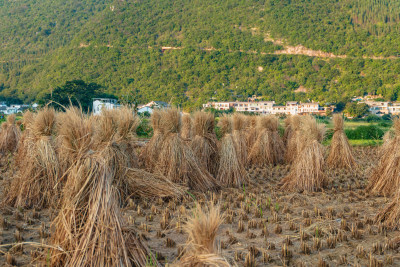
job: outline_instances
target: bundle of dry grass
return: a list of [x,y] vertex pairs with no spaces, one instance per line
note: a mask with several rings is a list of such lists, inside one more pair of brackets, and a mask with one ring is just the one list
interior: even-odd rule
[[395,136],[389,143],[385,149],[384,153],[381,158],[378,164],[374,169],[369,179],[369,182],[366,191],[374,194],[381,195],[390,196],[398,190],[400,182],[400,155],[399,151],[400,147],[400,120],[398,119],[394,121],[393,129],[394,127]]
[[219,184],[205,168],[198,161],[192,150],[182,139],[179,134],[181,123],[179,110],[175,109],[170,109],[165,111],[161,115],[161,122],[160,127],[165,135],[163,144],[159,153],[158,161],[156,167],[158,172],[164,175],[171,181],[175,183],[186,184],[192,189],[202,191],[214,190],[219,188]]
[[202,167],[206,169],[210,173],[215,176],[217,175],[219,163],[219,147],[218,140],[214,131],[215,119],[213,115],[209,113],[199,111],[194,114],[194,137],[190,145],[194,153]]
[[249,153],[248,160],[249,164],[261,167],[278,164],[283,162],[284,157],[285,153],[285,147],[283,142],[278,132],[279,119],[275,116],[271,115],[269,116],[265,116],[259,117],[257,128],[257,130],[259,133],[257,138]]
[[235,142],[234,142],[236,146],[236,151],[238,155],[240,161],[246,166],[247,166],[247,162],[248,150],[246,140],[246,133],[245,131],[247,127],[247,116],[239,113],[235,113],[232,117],[232,130],[233,128],[232,136]]
[[161,122],[161,116],[164,111],[154,110],[151,116],[151,122],[153,131],[153,135],[150,140],[142,150],[139,156],[141,164],[145,167],[148,171],[153,172],[156,164],[157,163],[160,150],[165,137],[163,130],[160,126]]
[[16,124],[16,118],[15,114],[14,114],[7,116],[6,122],[5,123],[4,121],[1,127],[2,128],[0,134],[0,152],[3,153],[14,153],[17,148],[21,133],[20,127]]
[[400,225],[400,188],[397,188],[396,191],[394,198],[387,206],[376,215],[375,219],[377,223],[382,223],[389,228],[399,229]]
[[34,118],[34,114],[28,110],[23,114],[22,119],[22,125],[23,129],[17,148],[17,150],[14,157],[15,166],[18,170],[23,165],[28,151],[29,139],[32,133],[32,126]]
[[259,117],[257,116],[253,116],[250,118],[250,122],[246,130],[246,142],[248,151],[250,151],[256,141],[258,136],[258,132],[259,132],[257,128]]
[[222,139],[220,153],[220,162],[218,172],[217,179],[222,185],[240,187],[244,184],[248,183],[248,175],[246,171],[245,167],[243,163],[240,159],[237,151],[238,147],[235,143],[235,141],[231,134],[226,134]]
[[150,173],[144,170],[139,169],[135,168],[128,168],[124,179],[126,187],[126,194],[132,197],[137,197],[149,199],[169,197],[179,197],[184,195],[187,190],[187,188],[183,186],[175,184],[170,181],[163,176],[162,175]]
[[120,211],[117,191],[113,185],[113,172],[107,160],[95,154],[88,154],[79,159],[68,171],[67,182],[64,190],[62,207],[58,215],[52,223],[54,231],[51,237],[51,242],[56,249],[51,250],[50,265],[55,266],[145,266],[150,258],[155,266],[160,266],[155,258],[136,236],[133,229],[127,228]]
[[219,208],[210,203],[210,206],[208,210],[204,210],[198,203],[193,212],[193,217],[189,218],[184,230],[188,233],[188,240],[182,256],[177,265],[178,266],[230,266],[228,262],[223,257],[219,255],[216,248],[215,239],[219,228],[224,218],[220,214]]
[[94,121],[83,113],[81,109],[71,106],[63,113],[59,113],[57,117],[57,127],[59,146],[59,155],[61,163],[67,168],[75,163],[80,158],[91,150],[93,150]]
[[324,135],[324,127],[317,124],[316,120],[310,116],[304,116],[302,119],[301,133],[303,137],[303,145],[298,146],[299,150],[291,169],[288,175],[282,179],[280,185],[281,189],[292,191],[302,191],[311,192],[316,191],[327,185],[327,179],[323,171],[324,161],[324,149],[321,143]]
[[303,141],[302,140],[302,136],[300,127],[301,123],[300,120],[300,116],[296,115],[295,116],[291,116],[284,122],[288,124],[287,125],[285,129],[285,133],[284,138],[286,141],[286,152],[285,159],[287,163],[292,163],[295,159],[300,149],[300,147]]
[[231,118],[227,115],[225,114],[221,117],[220,117],[217,125],[220,129],[221,136],[223,136],[227,134],[232,132],[232,123]]
[[193,123],[190,114],[186,114],[182,116],[182,122],[181,137],[184,139],[191,140],[193,137]]
[[392,143],[395,137],[395,131],[391,129],[384,134],[383,138],[383,143],[379,148],[379,153],[378,151],[379,158],[380,158],[388,153],[393,148]]
[[352,151],[346,135],[343,129],[343,119],[341,114],[334,114],[333,117],[334,128],[334,132],[331,143],[330,148],[330,152],[326,161],[327,165],[332,168],[355,169],[357,168],[357,164],[352,154]]
[[24,140],[24,153],[25,157],[19,161],[25,166],[20,166],[19,170],[14,178],[11,182],[4,199],[5,203],[16,207],[33,208],[42,208],[54,204],[58,197],[62,186],[59,180],[61,175],[61,168],[55,147],[56,145],[53,136],[56,115],[54,109],[50,108],[46,108],[38,112],[31,127],[31,134]]

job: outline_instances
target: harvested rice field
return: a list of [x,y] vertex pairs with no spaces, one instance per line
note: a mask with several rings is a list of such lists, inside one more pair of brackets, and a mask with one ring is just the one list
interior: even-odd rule
[[[350,147],[343,132],[340,117],[335,119],[335,134],[331,146],[322,146],[324,130],[312,117],[293,117],[287,121],[284,136],[279,136],[277,119],[271,116],[261,117],[251,121],[243,115],[220,118],[217,126],[212,115],[201,112],[183,119],[176,109],[158,112],[152,116],[153,137],[145,142],[137,140],[134,135],[139,120],[128,110],[106,112],[99,117],[88,116],[71,107],[64,114],[47,108],[36,114],[25,114],[21,123],[9,120],[0,133],[1,167],[0,266],[269,266],[400,266],[399,206],[397,206],[400,163],[395,147],[400,144],[397,138],[398,121],[394,125],[394,133],[385,137],[384,146],[362,147]],[[219,127],[224,134],[220,140],[215,136],[214,127]]]

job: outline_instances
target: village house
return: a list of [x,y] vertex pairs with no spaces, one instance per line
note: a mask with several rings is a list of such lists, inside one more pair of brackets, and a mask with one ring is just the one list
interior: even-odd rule
[[99,115],[103,109],[107,109],[107,110],[119,108],[121,106],[116,102],[118,102],[117,99],[107,98],[94,98],[93,101],[93,114],[95,115]]
[[139,105],[137,111],[139,113],[143,113],[148,112],[146,113],[152,114],[154,109],[159,109],[168,108],[171,106],[167,103],[162,101],[152,101],[148,103],[143,105]]
[[262,114],[294,115],[299,114],[326,114],[327,109],[319,106],[319,103],[300,103],[296,101],[290,101],[286,102],[286,105],[276,105],[274,101],[255,101],[241,102],[237,101],[235,102],[210,102],[206,104],[203,104],[203,108],[213,108],[217,110],[228,110],[231,108],[238,112],[248,112]]

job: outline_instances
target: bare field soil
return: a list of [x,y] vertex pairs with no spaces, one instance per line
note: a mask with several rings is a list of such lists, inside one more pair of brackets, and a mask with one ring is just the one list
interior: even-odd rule
[[[217,245],[222,255],[234,266],[281,266],[285,265],[304,266],[363,266],[400,265],[399,244],[399,232],[388,229],[374,222],[375,215],[388,203],[389,199],[365,194],[364,189],[368,180],[370,170],[378,161],[376,147],[354,147],[354,153],[360,168],[352,172],[344,171],[326,171],[330,182],[328,188],[320,192],[304,194],[282,192],[276,184],[289,172],[289,166],[279,166],[262,169],[250,168],[251,185],[241,188],[226,188],[218,193],[202,194],[191,193],[182,199],[131,200],[126,203],[123,211],[130,224],[134,226],[143,240],[157,256],[162,264],[174,263],[184,247],[186,239],[184,228],[186,217],[192,215],[191,210],[196,203],[206,203],[210,200],[219,204],[225,217],[217,238]],[[3,208],[0,213],[0,251],[2,255],[0,259],[0,266],[6,266],[13,261],[18,266],[46,265],[46,249],[47,239],[51,231],[50,221],[57,213],[53,210],[28,210]],[[3,184],[11,174],[10,171],[2,172]],[[7,163],[3,162],[4,169]]]

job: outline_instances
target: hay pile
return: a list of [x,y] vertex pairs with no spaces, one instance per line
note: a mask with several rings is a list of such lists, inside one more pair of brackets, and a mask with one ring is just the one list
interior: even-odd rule
[[190,114],[186,114],[182,116],[182,123],[181,136],[184,140],[185,139],[191,140],[193,137],[193,124],[192,119]]
[[396,119],[393,126],[395,134],[395,137],[389,140],[383,151],[381,150],[382,155],[380,160],[378,164],[374,169],[369,179],[369,182],[366,191],[374,194],[381,195],[389,196],[393,194],[398,190],[400,182],[400,120]]
[[223,221],[223,216],[220,215],[220,210],[211,203],[209,209],[205,210],[197,203],[195,208],[192,213],[194,215],[189,219],[185,226],[185,230],[188,235],[188,239],[182,256],[176,266],[230,266],[228,262],[221,256],[217,252],[215,241],[218,230]]
[[158,110],[154,110],[151,116],[151,122],[153,131],[153,135],[150,140],[142,150],[139,156],[141,165],[145,167],[148,172],[153,172],[158,161],[159,154],[165,137],[163,130],[160,126],[161,122],[161,116],[163,111]]
[[258,125],[259,117],[257,116],[251,116],[249,122],[248,126],[246,130],[246,142],[248,151],[250,151],[252,148],[257,139],[258,133],[259,132]]
[[225,136],[227,134],[232,132],[232,121],[230,117],[228,115],[224,114],[221,118],[220,116],[217,126],[219,127],[221,136]]
[[6,191],[4,202],[9,205],[16,207],[32,208],[36,208],[40,209],[44,207],[48,207],[56,202],[59,196],[62,186],[59,180],[62,174],[62,170],[56,150],[56,144],[54,136],[55,123],[56,115],[54,109],[50,108],[44,108],[35,116],[34,120],[27,133],[28,135],[24,137],[24,144],[21,144],[20,150],[24,158],[19,158],[16,164],[20,164],[19,170]]
[[175,109],[169,109],[161,112],[160,128],[165,137],[160,150],[156,150],[159,154],[156,166],[156,171],[164,176],[172,182],[185,185],[194,190],[205,192],[209,190],[215,190],[219,188],[219,184],[215,179],[202,164],[200,164],[193,151],[180,136],[181,122],[181,116],[179,110]]
[[301,149],[301,146],[303,142],[302,139],[302,133],[300,128],[301,124],[300,119],[301,121],[300,116],[296,115],[287,118],[285,122],[286,126],[285,131],[284,138],[286,145],[286,150],[285,159],[287,163],[292,163],[296,158],[298,154]]
[[[62,193],[61,208],[58,215],[52,222],[52,228],[51,243],[55,249],[50,250],[50,265],[55,266],[144,266],[150,259],[155,266],[160,266],[146,246],[141,243],[133,229],[128,227],[120,212],[121,178],[128,172],[122,164],[128,164],[127,157],[124,156],[125,150],[120,149],[116,141],[125,139],[122,129],[132,129],[132,123],[127,123],[128,127],[123,128],[119,127],[116,119],[109,113],[97,118],[85,116],[82,111],[75,108],[70,108],[62,116],[63,122],[59,126],[61,151],[67,155],[64,160],[68,167],[65,173],[66,183]],[[130,175],[129,183],[132,191],[136,190],[135,178]],[[143,174],[139,172],[140,179],[144,180]],[[137,187],[143,190],[143,183]],[[146,187],[151,189],[149,183]]]
[[330,148],[330,152],[326,161],[327,165],[332,168],[353,169],[357,169],[357,164],[353,156],[351,147],[349,143],[346,135],[343,129],[344,124],[343,122],[343,118],[341,114],[334,114],[333,117],[334,128],[334,132],[331,143]]
[[327,179],[323,171],[324,161],[324,146],[320,143],[323,139],[325,131],[324,125],[317,124],[316,120],[310,116],[304,116],[302,118],[300,130],[297,134],[303,138],[303,142],[298,147],[298,153],[287,176],[283,178],[280,184],[281,189],[292,191],[302,191],[311,192],[316,191],[327,185]]
[[375,219],[377,223],[382,223],[386,226],[390,228],[399,229],[400,225],[400,189],[398,186],[393,200],[381,211],[376,215]]
[[18,126],[16,122],[16,118],[15,113],[11,115],[7,116],[6,122],[3,122],[1,126],[0,139],[0,153],[14,153],[17,148],[21,133],[20,127]]
[[[225,115],[220,118],[218,124],[220,131],[223,136],[221,141],[220,152],[219,151],[220,162],[217,176],[217,180],[223,184],[227,186],[231,186],[240,187],[244,184],[248,183],[249,179],[245,167],[245,162],[241,160],[240,150],[239,152],[240,147],[233,136],[232,131],[232,123],[233,121],[231,117]],[[239,128],[236,121],[236,129]]]
[[113,172],[108,161],[94,153],[83,157],[76,162],[68,172],[67,181],[64,189],[62,206],[58,215],[52,223],[54,230],[51,237],[51,243],[60,250],[53,249],[51,253],[50,262],[52,266],[144,266],[150,258],[156,266],[160,266],[155,258],[136,236],[133,229],[129,229],[124,221],[120,211],[117,190],[113,185]]
[[246,131],[248,124],[248,120],[246,115],[238,113],[234,113],[232,117],[232,136],[234,140],[234,144],[236,145],[236,150],[240,161],[243,162],[244,166],[247,166],[248,148],[247,149],[246,135]]
[[270,165],[275,165],[283,162],[284,158],[285,148],[283,141],[279,135],[278,130],[279,121],[277,117],[273,115],[263,116],[259,117],[257,126],[258,136],[249,153],[248,159],[249,165],[263,167]]
[[217,175],[219,164],[219,142],[214,131],[215,123],[215,117],[210,113],[199,111],[194,114],[194,137],[191,143],[191,147],[195,155],[202,167],[206,169],[209,173],[215,176]]

